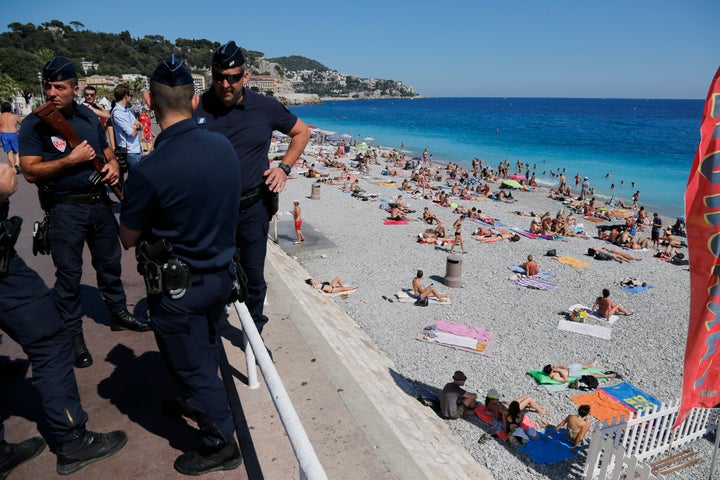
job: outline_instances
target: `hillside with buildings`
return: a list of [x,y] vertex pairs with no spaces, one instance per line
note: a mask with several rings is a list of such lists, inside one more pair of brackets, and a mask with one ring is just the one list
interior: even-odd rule
[[[42,100],[39,71],[44,63],[57,54],[66,56],[78,66],[81,86],[94,85],[102,96],[111,97],[112,88],[121,83],[128,83],[134,91],[146,90],[148,76],[161,60],[174,53],[186,60],[194,75],[196,90],[199,94],[207,89],[210,78],[210,63],[214,50],[221,44],[209,40],[177,38],[173,43],[159,35],[147,35],[141,38],[133,38],[127,30],[118,34],[87,31],[81,22],[71,22],[67,25],[57,19],[37,25],[15,22],[7,25],[8,31],[0,34],[0,99],[8,100],[25,111]],[[264,94],[275,96],[288,103],[319,103],[321,98],[372,98],[417,96],[413,89],[399,81],[369,78],[343,74],[305,57],[295,56],[266,59],[263,52],[243,50],[251,77],[247,87]]]

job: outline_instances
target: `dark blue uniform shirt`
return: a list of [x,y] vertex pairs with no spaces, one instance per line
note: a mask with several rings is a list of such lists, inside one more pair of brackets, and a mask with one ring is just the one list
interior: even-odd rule
[[[67,141],[45,123],[35,114],[30,114],[24,119],[19,136],[19,148],[22,156],[41,156],[44,161],[51,161],[66,157],[72,150]],[[96,115],[87,108],[74,103],[74,113],[71,118],[66,119],[78,135],[80,139],[88,142],[99,156],[108,145],[107,139],[101,123]],[[55,193],[59,195],[88,193],[94,187],[88,180],[94,169],[92,162],[88,161],[74,166],[64,171],[62,175],[51,180],[55,186]]]
[[242,192],[247,192],[262,185],[264,181],[263,172],[269,168],[268,154],[273,130],[277,130],[286,134],[295,126],[297,119],[286,107],[274,98],[265,96],[244,88],[242,101],[231,108],[225,107],[217,98],[213,90],[203,93],[200,103],[193,116],[198,126],[221,134],[230,140],[240,163],[243,175]]
[[158,135],[153,152],[135,167],[127,179],[120,218],[121,223],[129,229],[144,232],[144,238],[151,242],[161,238],[169,240],[177,256],[188,264],[193,273],[215,272],[227,267],[231,261],[235,251],[235,234],[238,222],[240,195],[237,185],[241,182],[240,169],[230,143],[221,135],[198,129],[190,118],[172,125]]

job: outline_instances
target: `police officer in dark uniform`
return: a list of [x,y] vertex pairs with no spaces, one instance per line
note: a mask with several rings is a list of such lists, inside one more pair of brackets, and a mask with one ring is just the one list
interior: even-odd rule
[[[248,280],[248,296],[245,302],[260,332],[268,319],[262,312],[267,288],[264,276],[264,268],[269,221],[277,209],[277,193],[282,191],[292,167],[304,150],[310,135],[308,127],[274,98],[264,96],[245,88],[250,73],[244,68],[245,60],[242,52],[235,42],[231,41],[217,49],[212,60],[212,88],[202,95],[200,104],[193,115],[198,126],[223,134],[232,143],[243,174],[240,222],[237,237],[240,261]],[[279,167],[269,168],[268,154],[273,130],[277,130],[291,137],[291,143]],[[212,169],[212,164],[206,164],[207,168]]]
[[53,103],[83,141],[73,149],[63,137],[33,113],[24,120],[19,139],[21,155],[20,159],[24,175],[29,182],[38,184],[42,208],[49,213],[49,247],[56,270],[55,294],[59,311],[71,334],[76,368],[88,367],[94,362],[83,338],[80,292],[83,247],[87,242],[97,276],[97,284],[106,305],[112,314],[111,330],[123,330],[150,331],[149,325],[138,320],[127,310],[125,293],[121,278],[121,250],[117,235],[117,225],[105,185],[91,183],[90,178],[94,171],[92,160],[103,153],[108,162],[102,169],[102,182],[112,185],[118,184],[119,168],[97,115],[73,101],[78,91],[76,69],[66,57],[58,56],[46,63],[42,71],[44,92],[49,102]]
[[[8,219],[9,203],[7,199],[16,189],[16,171],[4,163],[0,168],[0,328],[21,346],[31,362],[33,382],[39,393],[47,422],[50,442],[57,450],[57,472],[63,475],[72,473],[95,461],[109,456],[120,450],[126,444],[127,436],[121,430],[105,434],[95,433],[86,430],[87,415],[81,405],[74,372],[69,333],[58,313],[49,290],[38,274],[27,266],[14,250],[13,246],[19,232],[20,222],[19,216]],[[4,428],[0,421],[0,478],[4,479],[14,468],[41,453],[45,446],[44,440],[38,436],[17,444],[4,442]]]
[[[242,457],[233,436],[234,428],[225,388],[218,374],[218,363],[215,355],[216,329],[218,322],[225,317],[225,306],[231,291],[234,277],[233,259],[240,198],[237,186],[241,181],[240,168],[230,143],[222,135],[198,129],[190,116],[200,99],[195,95],[192,76],[186,64],[173,55],[161,63],[152,74],[149,93],[145,93],[145,101],[155,112],[162,131],[157,137],[154,151],[136,167],[128,178],[120,216],[120,238],[126,249],[135,245],[140,271],[144,273],[153,328],[158,346],[168,366],[180,382],[189,406],[195,412],[200,432],[200,443],[196,449],[178,457],[174,466],[181,474],[196,475],[217,470],[229,470],[241,465]],[[210,169],[197,158],[207,158],[213,162]]]

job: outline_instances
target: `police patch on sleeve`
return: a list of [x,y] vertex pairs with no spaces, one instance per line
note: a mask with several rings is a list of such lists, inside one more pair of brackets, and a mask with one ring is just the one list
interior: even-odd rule
[[199,125],[206,125],[207,123],[206,117],[198,117],[196,120],[196,124]]

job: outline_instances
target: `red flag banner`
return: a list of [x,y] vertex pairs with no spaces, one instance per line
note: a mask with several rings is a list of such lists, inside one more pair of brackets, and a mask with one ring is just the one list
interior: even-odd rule
[[701,127],[701,137],[690,174],[685,195],[687,237],[690,265],[690,311],[688,333],[685,356],[682,397],[678,416],[673,428],[677,427],[693,407],[711,408],[720,403],[720,324],[720,69],[718,69],[708,92]]

